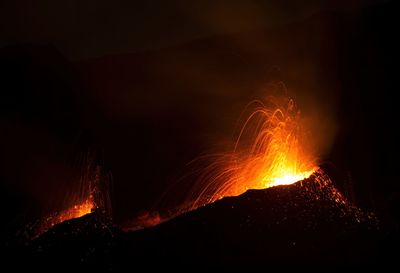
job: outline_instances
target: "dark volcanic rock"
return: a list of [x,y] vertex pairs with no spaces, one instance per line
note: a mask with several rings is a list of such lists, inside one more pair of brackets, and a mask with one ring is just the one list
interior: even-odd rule
[[55,226],[29,244],[26,252],[31,263],[40,267],[62,267],[62,269],[69,268],[91,268],[98,266],[104,269],[108,268],[112,263],[112,255],[110,252],[114,245],[115,236],[121,236],[122,231],[113,226],[110,218],[103,211],[95,210],[95,211],[79,218],[69,220]]
[[253,267],[262,266],[266,264],[270,267],[281,267],[315,266],[327,264],[333,265],[362,265],[373,263],[376,255],[373,251],[378,234],[378,223],[373,215],[365,213],[348,203],[334,187],[331,181],[323,175],[319,174],[293,185],[276,187],[263,190],[251,190],[240,196],[227,198],[178,217],[156,227],[125,235],[121,241],[122,249],[129,250],[118,254],[122,262],[130,257],[149,262],[154,259],[168,265],[185,264],[199,266],[199,262],[207,268],[210,264],[224,268]]
[[289,186],[280,186],[263,190],[251,190],[238,197],[229,197],[177,217],[167,222],[151,228],[125,233],[114,227],[104,215],[98,212],[59,224],[31,243],[27,255],[33,259],[34,264],[49,266],[55,264],[65,267],[116,270],[133,267],[138,268],[151,268],[156,266],[190,268],[216,268],[234,269],[243,268],[250,269],[268,265],[268,268],[315,267],[360,266],[364,267],[376,265],[385,257],[381,252],[382,236],[376,218],[371,214],[365,213],[348,203],[334,187],[329,179],[321,173],[303,181]]

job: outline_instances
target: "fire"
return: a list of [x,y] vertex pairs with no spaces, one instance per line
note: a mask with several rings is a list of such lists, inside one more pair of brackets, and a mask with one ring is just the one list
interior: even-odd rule
[[237,196],[250,189],[262,189],[282,185],[288,185],[307,178],[317,170],[317,164],[310,146],[310,136],[302,125],[301,115],[292,99],[282,95],[282,97],[270,97],[265,105],[262,101],[254,101],[248,106],[257,105],[245,121],[232,152],[216,156],[200,178],[191,196],[195,200],[191,209],[210,203],[227,196]]

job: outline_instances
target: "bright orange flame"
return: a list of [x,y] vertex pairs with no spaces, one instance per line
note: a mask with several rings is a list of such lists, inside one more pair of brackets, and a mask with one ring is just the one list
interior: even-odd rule
[[310,142],[310,137],[304,129],[294,101],[285,97],[269,99],[268,106],[259,101],[254,101],[258,106],[246,120],[241,130],[234,149],[232,153],[220,155],[209,165],[191,194],[195,199],[192,209],[227,196],[237,196],[249,189],[262,189],[275,186],[291,184],[309,177],[317,168],[315,158],[309,146]]

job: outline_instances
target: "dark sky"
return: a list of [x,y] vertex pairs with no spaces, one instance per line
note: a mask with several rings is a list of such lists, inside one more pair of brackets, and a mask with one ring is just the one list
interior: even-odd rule
[[382,1],[376,0],[363,1],[359,0],[345,1],[298,1],[286,0],[282,1],[250,0],[232,1],[228,0],[206,1],[195,1],[175,0],[171,1],[155,0],[143,1],[121,0],[108,1],[102,0],[93,0],[83,1],[79,0],[45,1],[15,0],[17,1],[3,1],[0,5],[0,46],[16,43],[52,43],[65,55],[72,60],[103,56],[109,54],[132,52],[163,47],[209,36],[270,27],[302,19],[318,12],[329,10],[345,11],[358,9]]

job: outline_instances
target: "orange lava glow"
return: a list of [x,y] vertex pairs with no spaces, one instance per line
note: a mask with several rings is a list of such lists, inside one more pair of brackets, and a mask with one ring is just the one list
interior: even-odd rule
[[55,225],[65,221],[68,220],[81,217],[89,213],[91,213],[92,210],[96,208],[92,195],[90,195],[86,200],[60,212],[55,213],[42,220],[37,236],[43,233]]
[[315,170],[311,171],[310,171],[297,174],[288,174],[281,177],[274,178],[271,183],[266,186],[266,187],[270,187],[282,185],[289,185],[294,183],[305,179],[309,177],[314,171]]
[[78,218],[85,215],[89,213],[95,208],[93,200],[89,197],[88,199],[83,202],[72,207],[59,213],[57,217],[53,220],[52,225],[71,219],[76,218]]
[[300,114],[293,100],[286,97],[268,99],[267,104],[257,101],[252,102],[250,106],[257,105],[245,121],[237,139],[233,152],[216,156],[199,180],[192,194],[195,200],[191,209],[210,203],[227,196],[237,196],[250,189],[262,189],[280,185],[288,185],[309,177],[317,168],[317,164],[311,148],[311,138],[307,131],[303,128]]

